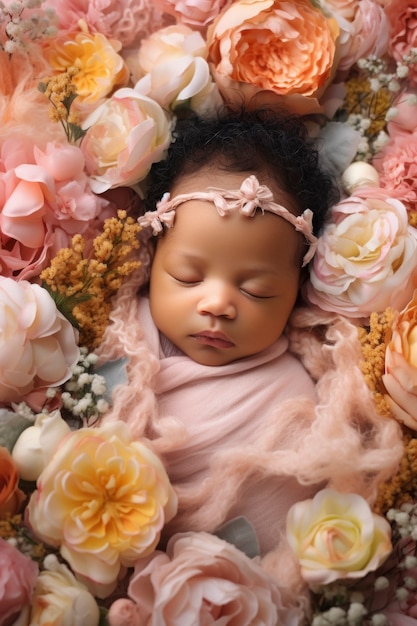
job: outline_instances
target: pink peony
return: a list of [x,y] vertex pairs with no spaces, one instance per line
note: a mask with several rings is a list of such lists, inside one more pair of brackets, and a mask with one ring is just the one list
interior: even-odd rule
[[372,54],[378,57],[383,57],[387,50],[389,35],[389,24],[384,9],[373,0],[326,0],[320,5],[326,10],[337,20],[340,30],[340,36],[338,44],[338,52],[339,56],[338,71],[347,71],[361,58],[365,58]]
[[251,559],[231,544],[213,535],[204,532],[196,533],[191,532],[173,536],[168,544],[166,553],[156,552],[151,557],[137,561],[128,589],[128,595],[138,606],[143,614],[135,615],[132,607],[120,604],[110,609],[110,626],[122,626],[122,613],[130,612],[133,626],[181,625],[193,626],[197,624],[228,623],[233,614],[233,622],[242,626],[261,623],[265,626],[290,625],[294,617],[291,610],[283,607],[280,590],[275,580],[261,568],[259,561]]
[[380,175],[380,184],[387,192],[400,200],[404,203],[409,211],[417,212],[417,132],[411,133],[398,133],[393,136],[379,153],[372,163]]
[[32,596],[38,573],[38,565],[7,542],[0,538],[0,626],[10,626],[19,615],[23,608],[30,606]]
[[405,206],[399,201],[390,197],[384,189],[364,186],[359,188],[348,198],[334,206],[331,218],[319,240],[315,256],[310,268],[310,280],[305,289],[307,300],[323,309],[355,318],[366,317],[374,311],[381,312],[387,307],[402,308],[410,299],[417,281],[417,230],[408,225],[408,218]]
[[[393,58],[398,62],[402,62],[405,56],[410,54],[411,50],[417,46],[417,31],[416,27],[417,13],[417,0],[392,0],[387,5],[385,9],[390,25],[390,37],[388,49]],[[415,84],[417,83],[417,69],[415,64],[410,66],[410,71],[408,77],[409,81]]]
[[72,368],[78,360],[79,354],[76,332],[71,325],[57,309],[53,300],[46,290],[38,285],[23,281],[17,282],[10,278],[0,277],[0,401],[5,403],[18,402],[27,394],[36,389],[59,385],[70,378]]
[[154,0],[155,6],[161,11],[171,15],[176,18],[177,22],[191,26],[196,29],[203,29],[216,18],[218,14],[232,3],[232,0]]

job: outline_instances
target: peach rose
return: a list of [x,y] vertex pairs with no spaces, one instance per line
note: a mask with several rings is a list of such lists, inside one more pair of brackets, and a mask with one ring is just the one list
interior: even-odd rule
[[85,22],[80,21],[81,32],[74,32],[64,36],[59,36],[52,39],[47,55],[52,68],[58,72],[64,72],[71,67],[76,67],[79,71],[72,79],[78,96],[81,102],[88,103],[93,103],[110,94],[113,89],[127,84],[129,77],[129,73],[123,59],[118,53],[122,46],[117,40],[109,40],[100,33],[89,33]]
[[0,402],[10,403],[21,401],[25,395],[36,389],[52,386],[57,386],[69,379],[72,373],[71,369],[77,362],[79,355],[76,332],[70,323],[58,310],[52,298],[47,291],[38,285],[23,281],[17,282],[10,278],[0,277]]
[[417,230],[409,225],[405,206],[382,189],[370,186],[357,188],[350,197],[334,206],[331,218],[319,239],[315,256],[310,267],[310,279],[305,288],[305,295],[310,302],[327,311],[337,312],[352,318],[366,317],[374,311],[380,312],[389,306],[400,309],[408,302],[414,290],[417,279]]
[[32,599],[32,605],[30,617],[30,626],[98,626],[100,619],[100,611],[94,598],[88,591],[84,585],[77,581],[66,565],[59,562],[56,556],[49,553],[44,559],[43,568],[37,579]]
[[374,571],[382,564],[392,551],[390,526],[386,519],[373,513],[365,499],[356,494],[342,494],[330,489],[324,489],[316,494],[315,498],[295,503],[290,509],[287,516],[287,538],[290,546],[298,558],[301,568],[301,573],[306,582],[313,585],[325,585],[339,579],[354,578],[362,578],[369,572]]
[[19,475],[17,467],[8,449],[4,447],[0,447],[0,517],[4,517],[6,514],[15,515],[19,510],[25,498],[24,493],[18,488],[19,480]]
[[76,576],[95,596],[106,597],[115,589],[118,577],[123,568],[133,566],[137,559],[152,552],[159,541],[161,529],[176,513],[177,499],[161,461],[144,443],[132,440],[128,427],[124,422],[114,422],[95,428],[84,428],[68,434],[58,447],[55,454],[38,479],[38,489],[32,495],[27,508],[30,523],[35,534],[47,543],[60,549],[63,558],[68,562]]
[[306,112],[318,110],[318,99],[332,78],[335,67],[336,43],[339,32],[336,20],[328,18],[308,0],[296,0],[290,3],[277,0],[237,0],[220,14],[208,29],[209,60],[214,77],[224,97],[228,99],[234,91],[242,93],[249,98],[260,91],[271,92],[294,111],[302,99]]
[[88,116],[83,125],[88,129],[81,146],[86,159],[86,165],[93,191],[99,194],[114,187],[134,185],[146,177],[152,164],[162,158],[171,141],[171,127],[166,115],[158,103],[130,88],[125,88],[117,91]]
[[33,591],[38,573],[38,565],[6,541],[0,538],[0,626],[10,626],[14,619],[18,618],[23,609],[30,605]]
[[[384,8],[390,24],[390,38],[388,50],[392,57],[398,62],[402,62],[404,57],[410,54],[412,50],[417,46],[417,34],[415,24],[417,17],[417,0],[391,0]],[[410,70],[408,76],[408,80],[414,84],[417,84],[417,70],[415,64],[410,66]]]
[[199,109],[199,102],[206,108],[222,101],[212,78],[207,61],[207,50],[206,43],[201,34],[182,24],[160,29],[143,41],[136,57],[129,65],[134,80],[137,80],[134,89],[158,102],[165,109],[174,108],[185,103],[195,110]]
[[387,398],[394,414],[400,421],[413,430],[417,430],[417,292],[414,292],[413,298],[401,312],[397,314],[388,337],[385,358],[385,373],[382,378],[388,394]]
[[[228,623],[232,614],[233,621],[240,626],[259,624],[266,626],[285,626],[291,624],[294,617],[292,611],[284,608],[279,588],[275,580],[261,568],[259,561],[251,559],[233,545],[213,535],[204,532],[194,533],[190,532],[173,536],[168,543],[166,553],[157,552],[149,558],[138,560],[129,584],[128,595],[141,609],[136,616],[131,609],[132,626],[151,625],[197,624]],[[119,626],[124,623],[118,618],[118,605],[109,612],[111,626]],[[125,604],[119,604],[120,610],[126,614],[127,608]]]

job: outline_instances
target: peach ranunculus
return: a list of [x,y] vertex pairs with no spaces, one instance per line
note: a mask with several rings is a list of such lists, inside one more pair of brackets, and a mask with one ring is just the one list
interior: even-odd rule
[[348,493],[342,494],[330,489],[324,489],[316,494],[314,498],[295,503],[290,509],[287,516],[287,537],[289,544],[299,561],[302,576],[309,585],[325,585],[340,579],[352,579],[363,578],[368,572],[375,571],[386,559],[392,551],[391,536],[391,528],[386,519],[373,513],[365,499],[358,494]]
[[130,88],[124,88],[117,91],[88,116],[83,125],[88,129],[81,146],[86,159],[87,171],[91,177],[90,181],[93,192],[100,193],[115,187],[133,185],[145,178],[154,162],[161,160],[171,141],[171,125],[166,114],[158,103]]
[[171,15],[176,18],[177,22],[191,26],[196,29],[202,30],[217,17],[220,12],[231,4],[232,0],[153,0],[154,3],[161,11]]
[[[388,50],[394,60],[401,63],[406,55],[414,55],[414,50],[417,46],[417,32],[415,27],[415,23],[417,18],[417,0],[391,0],[384,8],[390,24],[390,38]],[[415,64],[411,64],[408,75],[408,79],[411,84],[417,85],[417,69]]]
[[201,34],[184,25],[179,24],[159,30],[143,41],[136,56],[127,61],[133,77],[136,82],[134,89],[158,102],[164,110],[170,108],[174,109],[179,105],[186,103],[193,109],[199,111],[199,104],[207,108],[221,103],[221,99],[216,86],[212,79],[207,61],[207,48],[206,43]]
[[43,568],[37,579],[32,599],[32,606],[30,616],[30,626],[81,626],[98,626],[100,619],[100,612],[96,601],[84,585],[77,580],[65,564],[59,562],[56,556],[48,553],[43,562]]
[[14,619],[18,618],[22,610],[30,606],[32,595],[39,569],[37,564],[30,558],[26,556],[8,542],[0,538],[0,553],[1,557],[0,576],[0,626],[10,626]]
[[415,292],[412,299],[402,311],[397,314],[391,327],[387,341],[385,357],[385,372],[382,379],[387,393],[387,399],[393,412],[397,419],[413,430],[417,430],[417,292]]
[[27,508],[30,524],[35,534],[45,542],[60,549],[61,554],[71,567],[77,578],[82,581],[95,596],[106,597],[114,590],[123,567],[133,566],[137,559],[152,552],[156,548],[163,525],[175,515],[177,507],[177,498],[161,461],[146,444],[132,439],[127,424],[120,422],[114,422],[95,428],[84,428],[68,434],[61,443],[53,457],[40,476],[37,483],[38,489],[32,495]]
[[416,132],[396,134],[388,141],[374,159],[373,164],[379,173],[381,186],[404,203],[409,211],[413,212],[417,212],[417,131]]
[[49,47],[47,56],[52,68],[57,72],[64,72],[71,67],[77,68],[78,72],[72,79],[78,96],[81,102],[94,103],[107,96],[116,88],[128,84],[129,73],[123,59],[118,53],[121,48],[120,42],[108,39],[100,33],[89,33],[85,23],[81,23],[82,28],[81,32],[74,32],[64,36],[59,36],[53,39]]
[[337,312],[348,317],[357,318],[365,317],[374,312],[381,312],[389,306],[398,309],[403,308],[412,296],[417,282],[417,230],[409,225],[406,208],[399,200],[389,197],[388,193],[378,187],[364,186],[356,189],[351,196],[334,205],[331,218],[319,239],[315,255],[310,267],[310,279],[305,288],[305,295],[310,302],[327,311]]
[[79,349],[77,345],[77,334],[71,324],[58,310],[52,298],[47,291],[40,286],[26,281],[18,281],[5,277],[0,278],[0,402],[6,403],[19,402],[27,394],[36,389],[60,385],[71,377],[72,369],[79,357]]
[[338,71],[344,72],[350,69],[359,59],[374,55],[379,58],[383,57],[387,52],[389,33],[389,24],[384,9],[373,0],[322,0],[319,4],[322,9],[337,20],[340,30],[338,45],[339,53],[339,60],[337,66]]
[[284,608],[280,590],[277,583],[261,566],[258,560],[251,559],[233,545],[213,535],[203,532],[194,533],[190,532],[173,536],[168,543],[166,553],[158,552],[137,562],[129,583],[128,595],[139,608],[136,614],[133,608],[129,611],[125,601],[116,602],[109,609],[109,626],[121,626],[121,615],[130,613],[131,626],[155,626],[159,625],[228,623],[232,614],[233,622],[242,626],[257,624],[265,626],[290,625],[294,617],[291,609]]
[[25,499],[24,493],[19,488],[19,475],[17,466],[8,449],[4,447],[0,447],[0,518],[7,514],[14,515],[20,510],[22,504]]
[[234,91],[248,99],[264,91],[279,97],[278,102],[294,111],[305,113],[316,111],[319,107],[318,99],[330,82],[335,70],[336,42],[339,32],[336,20],[327,17],[308,0],[296,0],[290,3],[277,0],[237,0],[224,10],[209,27],[207,37],[209,48],[209,61],[213,75],[225,100],[232,97]]

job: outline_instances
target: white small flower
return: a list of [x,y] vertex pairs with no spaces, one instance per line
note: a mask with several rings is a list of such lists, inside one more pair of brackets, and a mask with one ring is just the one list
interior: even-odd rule
[[389,580],[384,576],[379,576],[375,581],[374,585],[375,591],[380,591],[388,588],[389,586]]
[[407,600],[409,597],[409,591],[404,587],[398,587],[396,591],[396,595],[397,599],[401,602]]
[[416,579],[410,576],[408,576],[404,578],[404,584],[407,589],[411,590],[415,590],[417,587],[417,583]]
[[382,614],[374,614],[371,619],[373,626],[387,626],[388,624],[388,620],[386,616]]
[[367,614],[367,610],[363,604],[359,603],[351,603],[347,613],[348,623],[354,625],[361,622],[362,617]]
[[407,555],[404,559],[403,561],[403,565],[405,569],[412,569],[417,567],[417,557],[411,555]]

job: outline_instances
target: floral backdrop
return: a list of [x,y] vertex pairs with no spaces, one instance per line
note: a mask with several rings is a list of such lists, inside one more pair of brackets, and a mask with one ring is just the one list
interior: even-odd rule
[[[0,10],[0,625],[143,626],[214,624],[412,625],[417,617],[417,442],[417,47],[417,0],[392,0],[2,0]],[[378,506],[371,507],[361,495],[324,489],[312,499],[295,504],[287,516],[287,538],[308,591],[301,616],[285,606],[282,591],[255,550],[251,529],[244,526],[245,546],[227,528],[222,535],[190,532],[173,537],[164,551],[158,548],[162,528],[176,515],[177,497],[162,462],[146,441],[134,441],[126,423],[100,424],[100,417],[108,411],[113,386],[124,379],[124,363],[119,361],[97,368],[96,350],[109,322],[113,298],[123,282],[139,268],[140,228],[135,220],[152,163],[163,159],[178,118],[191,110],[201,114],[243,102],[248,106],[266,105],[301,114],[319,147],[324,166],[341,181],[341,195],[319,240],[303,296],[312,307],[346,317],[356,323],[362,350],[362,372],[382,419],[397,419],[403,431],[404,455],[398,471],[385,486]]]

